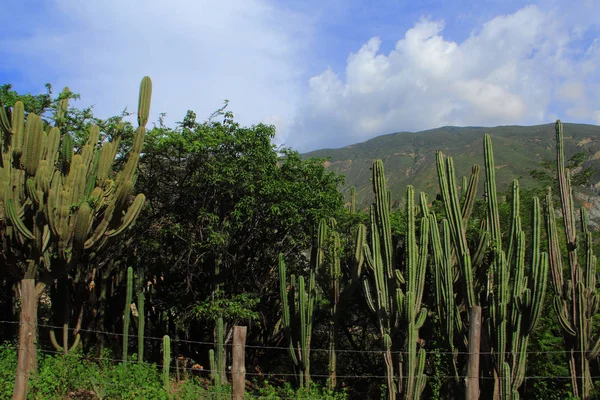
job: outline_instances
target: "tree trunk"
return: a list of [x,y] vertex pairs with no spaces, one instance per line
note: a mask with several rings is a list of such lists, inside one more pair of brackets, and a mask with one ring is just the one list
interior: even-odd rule
[[468,348],[469,356],[466,383],[466,389],[465,396],[466,400],[475,400],[479,399],[480,392],[479,383],[480,355],[481,333],[481,306],[473,306],[470,313],[469,330],[469,337]]
[[21,305],[19,335],[18,360],[14,391],[12,400],[26,400],[28,384],[30,374],[37,365],[36,339],[37,329],[37,297],[34,279],[23,279],[21,282]]

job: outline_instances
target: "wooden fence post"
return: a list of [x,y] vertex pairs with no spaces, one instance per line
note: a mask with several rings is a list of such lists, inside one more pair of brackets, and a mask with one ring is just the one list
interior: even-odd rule
[[468,400],[478,400],[480,397],[479,378],[480,356],[481,326],[481,316],[482,310],[480,306],[473,306],[471,310],[470,319],[468,350],[469,354],[468,367],[467,371],[465,399]]
[[232,400],[240,400],[244,399],[245,391],[245,350],[246,334],[247,328],[244,326],[233,326],[233,357],[232,380]]

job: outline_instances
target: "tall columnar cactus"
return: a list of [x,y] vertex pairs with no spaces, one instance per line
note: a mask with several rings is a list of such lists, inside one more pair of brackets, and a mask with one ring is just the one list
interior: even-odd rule
[[[382,160],[376,160],[373,164],[373,189],[375,196],[375,201],[371,207],[370,242],[363,247],[368,273],[363,276],[363,287],[368,307],[376,315],[380,334],[383,345],[389,398],[393,400],[400,394],[404,399],[419,399],[425,385],[424,369],[426,353],[424,349],[417,350],[419,339],[418,332],[425,322],[427,310],[421,307],[426,271],[428,248],[428,209],[425,195],[421,194],[421,222],[418,230],[414,199],[414,188],[408,185],[406,203],[407,227],[405,234],[404,272],[399,267],[402,263],[396,263],[390,221],[391,199],[386,187]],[[398,347],[402,354],[397,361],[393,354],[393,343],[397,338],[402,345]]]
[[215,350],[211,349],[210,348],[209,353],[210,376],[210,377],[214,386],[218,388],[221,386],[220,374],[219,373],[216,363],[214,351]]
[[298,374],[298,382],[300,387],[307,387],[310,383],[310,349],[312,334],[312,328],[316,297],[317,295],[316,290],[315,273],[312,268],[309,274],[309,281],[307,290],[304,276],[299,276],[297,280],[295,275],[290,276],[289,290],[288,291],[287,275],[285,262],[282,254],[279,254],[279,263],[280,292],[282,308],[282,324],[289,347],[290,354]]
[[218,373],[219,385],[226,383],[225,364],[225,359],[224,336],[224,327],[223,318],[219,317],[217,321],[217,328],[216,332],[217,338],[217,347],[216,366]]
[[[439,317],[443,322],[450,349],[455,353],[453,360],[456,376],[460,375],[456,363],[456,355],[459,349],[455,347],[456,343],[468,345],[469,356],[466,383],[466,398],[479,397],[479,352],[481,340],[481,306],[479,296],[481,285],[477,278],[477,271],[480,266],[487,241],[485,232],[480,239],[478,249],[473,258],[468,247],[467,228],[475,200],[477,187],[479,180],[479,166],[474,165],[467,184],[463,179],[462,204],[460,203],[452,157],[448,157],[445,163],[442,153],[438,151],[436,160],[440,190],[445,209],[446,218],[442,222],[442,237],[440,235],[436,216],[431,212],[430,223],[432,238],[434,274]],[[466,316],[461,315],[461,310],[466,310]],[[462,304],[456,301],[462,298]],[[461,296],[455,296],[456,292]]]
[[[119,149],[118,140],[99,143],[100,132],[98,126],[90,125],[87,143],[75,153],[71,136],[66,133],[62,136],[57,126],[44,130],[42,119],[33,113],[28,114],[25,120],[23,103],[17,101],[11,114],[0,106],[0,135],[2,143],[0,169],[0,234],[3,247],[4,264],[20,276],[22,299],[19,352],[14,399],[26,398],[29,373],[36,364],[35,340],[37,319],[36,310],[36,298],[47,284],[63,277],[73,268],[84,253],[96,253],[133,224],[146,200],[143,194],[132,195],[150,107],[151,81],[146,76],[141,82],[138,112],[138,126],[130,153],[122,170],[117,173],[113,172],[113,164]],[[59,114],[66,109],[66,101],[59,106]]]
[[166,393],[170,393],[170,373],[171,353],[170,338],[168,335],[164,335],[163,340],[163,379],[164,389]]
[[124,365],[127,363],[128,359],[129,327],[130,326],[131,308],[133,293],[133,270],[132,266],[127,268],[126,283],[126,292],[124,309],[123,316],[123,333],[122,356],[122,361]]
[[[557,121],[555,126],[557,147],[557,163],[558,179],[564,230],[564,238],[558,231],[554,213],[551,189],[549,187],[546,199],[546,225],[548,234],[554,308],[563,331],[563,336],[569,365],[573,395],[582,399],[589,399],[593,384],[590,371],[590,360],[600,357],[600,334],[592,330],[593,319],[599,315],[600,296],[596,282],[597,260],[592,249],[592,237],[587,227],[588,223],[585,209],[581,208],[580,217],[582,237],[578,238],[576,227],[575,209],[573,199],[573,193],[569,169],[565,168],[563,140],[563,127],[561,122]],[[566,241],[568,271],[563,266],[563,256],[560,244],[565,239]],[[581,254],[583,261],[578,261]]]
[[146,316],[145,311],[145,305],[144,280],[141,271],[139,272],[138,281],[139,279],[137,296],[138,302],[137,306],[138,314],[138,362],[143,363],[144,357],[144,348],[145,320]]
[[350,203],[349,210],[350,214],[355,214],[356,212],[356,189],[353,185],[350,189]]
[[[490,135],[484,137],[484,147],[486,179],[487,219],[482,222],[476,248],[468,249],[467,228],[475,198],[478,180],[479,166],[474,166],[468,183],[463,180],[462,206],[459,201],[452,158],[448,157],[445,164],[441,152],[437,156],[439,180],[447,218],[442,221],[442,235],[433,214],[431,227],[434,257],[436,292],[439,314],[442,319],[451,349],[457,352],[455,339],[458,334],[469,347],[467,398],[479,395],[479,343],[473,348],[473,341],[481,342],[481,308],[482,302],[489,314],[485,316],[486,338],[493,355],[493,364],[497,380],[497,392],[502,399],[518,398],[518,389],[524,377],[528,339],[540,316],[547,280],[547,254],[540,251],[540,208],[538,199],[534,198],[532,214],[532,247],[529,263],[525,259],[525,234],[521,225],[518,181],[513,181],[512,214],[507,250],[503,248],[495,180],[495,169]],[[468,338],[464,336],[467,323],[469,332]],[[459,298],[464,298],[464,304],[456,303]],[[462,309],[467,309],[467,316],[461,313]]]
[[[330,390],[336,389],[337,361],[336,346],[339,322],[346,302],[350,300],[356,289],[360,287],[360,277],[364,260],[362,248],[366,239],[366,233],[364,225],[355,226],[352,239],[343,237],[337,229],[337,224],[335,218],[323,219],[319,222],[316,246],[313,250],[313,263],[316,273],[320,293],[325,293],[325,299],[329,304],[330,317],[329,326],[329,373],[328,386]],[[346,257],[342,257],[342,248],[344,242],[355,251]]]
[[220,316],[216,322],[216,355],[215,350],[211,349],[209,351],[209,359],[212,383],[216,387],[221,387],[221,385],[226,383],[225,366],[224,332],[224,325],[223,320]]
[[489,313],[488,324],[488,334],[492,343],[495,372],[498,377],[497,388],[501,399],[519,399],[518,389],[524,380],[528,340],[540,317],[547,283],[548,267],[548,255],[540,250],[541,217],[539,200],[536,196],[533,201],[532,220],[532,236],[531,255],[527,269],[525,265],[525,234],[521,226],[519,203],[519,188],[517,180],[513,181],[512,210],[511,225],[506,252],[503,247],[495,179],[495,168],[490,135],[484,135],[484,151],[486,170],[486,195],[487,200],[488,228],[492,253],[491,267],[488,273],[487,300]]
[[324,275],[326,279],[325,286],[329,288],[330,295],[328,298],[330,305],[329,338],[329,362],[328,366],[329,372],[328,386],[330,390],[335,389],[337,378],[336,337],[337,325],[339,316],[338,309],[340,299],[341,283],[341,246],[339,233],[335,231],[336,222],[333,218],[329,220],[329,225],[327,219],[324,218],[319,221],[315,262],[316,271],[320,274]]

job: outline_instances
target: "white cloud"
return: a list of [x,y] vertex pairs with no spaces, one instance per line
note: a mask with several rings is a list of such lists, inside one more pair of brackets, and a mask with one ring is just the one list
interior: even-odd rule
[[566,100],[575,101],[582,101],[585,97],[585,88],[582,82],[578,80],[566,82],[561,86],[559,87],[558,92],[559,96]]
[[[561,1],[541,0],[546,6],[527,6],[509,15],[499,15],[476,27],[465,41],[457,42],[444,37],[444,21],[421,18],[397,40],[392,50],[384,54],[380,37],[370,38],[347,57],[345,69],[329,66],[314,55],[346,37],[325,37],[317,43],[316,30],[328,35],[348,35],[347,31],[334,32],[332,19],[350,17],[346,2],[339,3],[338,14],[325,12],[316,2],[297,2],[297,12],[269,0],[233,0],[222,2],[203,0],[155,0],[103,1],[49,0],[48,14],[32,23],[27,35],[0,37],[0,72],[18,64],[24,81],[39,88],[48,80],[58,89],[65,85],[82,94],[81,106],[93,104],[100,117],[119,113],[125,106],[135,111],[139,81],[144,74],[153,77],[154,89],[151,121],[156,121],[159,112],[167,112],[167,124],[183,119],[186,109],[192,109],[203,119],[229,99],[231,109],[241,124],[268,123],[277,126],[276,145],[284,144],[303,151],[329,146],[338,147],[399,130],[414,131],[448,125],[536,124],[567,117],[590,122],[600,120],[600,38],[594,3],[555,5]],[[307,68],[324,68],[323,73],[308,75]],[[319,26],[328,19],[332,26]]]
[[570,44],[587,33],[587,25],[569,26],[571,20],[554,9],[543,10],[535,6],[527,6],[512,14],[498,16],[484,24],[461,44],[443,38],[444,22],[422,19],[413,26],[387,55],[379,52],[381,41],[376,36],[348,57],[344,79],[330,68],[309,80],[310,94],[302,105],[291,128],[288,145],[305,150],[331,146],[338,147],[367,139],[377,135],[402,130],[421,130],[447,125],[485,125],[548,123],[552,119],[555,103],[562,102],[568,115],[590,120],[598,116],[591,111],[600,108],[600,98],[587,88],[600,64],[600,40],[594,41],[584,54],[578,54]]
[[302,16],[270,5],[266,0],[232,0],[223,2],[199,0],[130,0],[126,1],[110,0],[101,1],[53,0],[53,15],[42,21],[36,21],[29,36],[20,38],[5,38],[0,41],[0,51],[9,54],[14,64],[41,66],[27,70],[27,79],[40,85],[49,80],[59,89],[66,84],[82,96],[81,105],[95,104],[96,113],[106,116],[118,113],[127,105],[131,111],[136,110],[138,85],[144,75],[150,75],[154,84],[151,122],[155,121],[159,112],[167,112],[167,123],[182,120],[187,109],[193,109],[202,120],[222,105],[224,99],[230,99],[230,108],[242,124],[258,123],[266,115],[277,115],[277,121],[290,117],[300,90],[301,59],[310,39],[311,26]]

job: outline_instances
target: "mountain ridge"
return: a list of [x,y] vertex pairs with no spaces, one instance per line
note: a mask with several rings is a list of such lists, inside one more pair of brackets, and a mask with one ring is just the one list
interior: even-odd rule
[[[552,123],[532,126],[504,125],[494,127],[472,126],[447,126],[416,132],[398,132],[381,135],[362,142],[339,148],[321,149],[305,153],[301,157],[326,158],[325,164],[328,169],[343,174],[347,180],[341,190],[348,199],[348,188],[355,185],[357,192],[357,201],[360,206],[367,206],[372,200],[371,188],[369,180],[371,164],[374,159],[383,159],[386,177],[394,199],[402,200],[406,185],[412,184],[417,191],[424,191],[431,197],[439,192],[435,162],[436,151],[441,150],[444,155],[453,157],[458,180],[464,175],[468,175],[473,164],[483,165],[483,137],[485,133],[491,134],[494,150],[498,191],[507,191],[513,179],[518,178],[522,187],[540,186],[529,174],[531,170],[540,168],[539,163],[544,160],[555,160],[555,125]],[[600,126],[587,124],[563,123],[565,152],[567,158],[582,151],[585,155],[584,166],[594,165],[596,171],[591,180],[595,184],[600,181]]]

